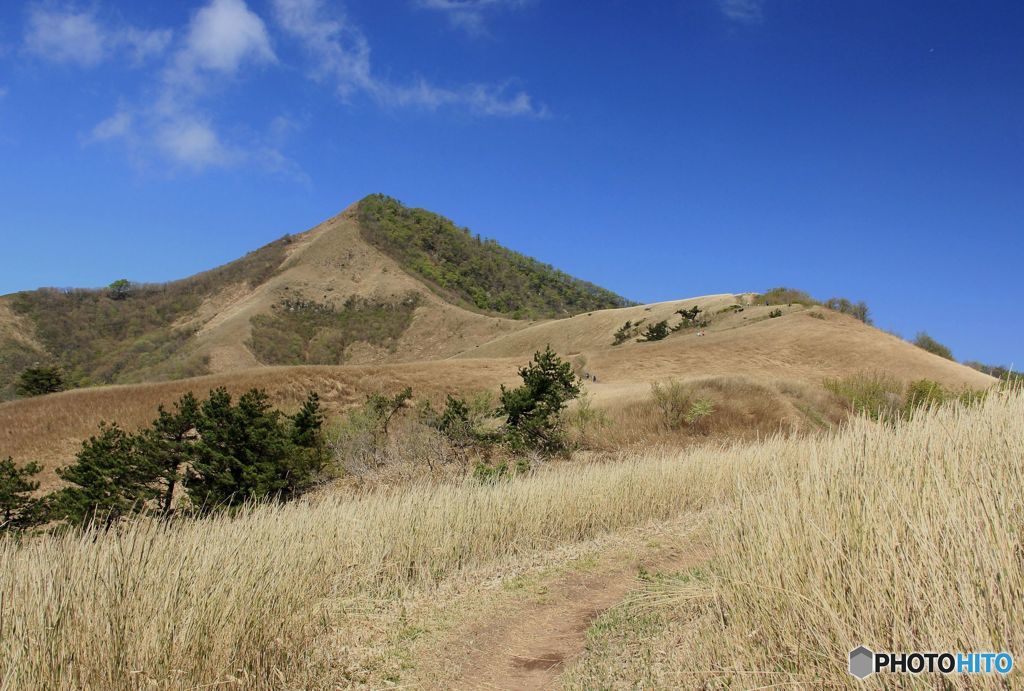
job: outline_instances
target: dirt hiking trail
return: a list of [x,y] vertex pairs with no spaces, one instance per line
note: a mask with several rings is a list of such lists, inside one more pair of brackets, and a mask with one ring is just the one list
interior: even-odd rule
[[521,603],[514,611],[503,612],[500,617],[472,627],[450,652],[460,657],[461,678],[450,680],[452,689],[546,689],[556,687],[561,672],[584,650],[587,630],[597,617],[620,602],[632,591],[640,587],[638,572],[679,571],[697,566],[708,558],[708,549],[692,544],[681,546],[677,544],[654,551],[650,554],[613,565],[604,564],[593,572],[566,574],[548,585],[544,597]]

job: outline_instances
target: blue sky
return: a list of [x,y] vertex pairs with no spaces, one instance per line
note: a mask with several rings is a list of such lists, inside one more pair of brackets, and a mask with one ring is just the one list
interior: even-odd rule
[[879,326],[910,336],[925,329],[963,359],[1024,365],[1020,276],[1024,225],[1024,9],[1020,2],[753,0],[667,0],[663,2],[520,0],[210,0],[146,3],[121,0],[47,1],[0,4],[0,293],[43,286],[99,286],[123,276],[142,281],[170,280],[225,262],[287,232],[305,230],[370,192],[381,191],[450,216],[463,226],[640,301],[793,285],[822,298],[839,295],[868,301]]

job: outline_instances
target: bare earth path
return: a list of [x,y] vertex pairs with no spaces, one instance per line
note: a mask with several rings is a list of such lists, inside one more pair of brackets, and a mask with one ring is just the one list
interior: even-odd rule
[[707,551],[696,545],[673,545],[652,549],[649,554],[609,564],[603,564],[589,572],[567,574],[547,585],[542,596],[518,603],[487,622],[474,625],[448,653],[460,657],[461,679],[450,679],[450,688],[467,689],[544,689],[554,687],[564,668],[584,650],[587,629],[598,616],[618,603],[639,585],[637,577],[641,569],[651,572],[681,570],[698,566],[707,556]]

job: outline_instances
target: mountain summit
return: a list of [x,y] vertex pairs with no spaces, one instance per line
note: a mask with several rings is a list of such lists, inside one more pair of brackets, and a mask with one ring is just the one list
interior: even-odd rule
[[344,364],[444,358],[528,325],[530,320],[567,317],[584,312],[632,304],[618,295],[480,237],[435,213],[407,207],[387,195],[373,194],[306,232],[281,238],[233,262],[188,278],[164,284],[118,283],[107,289],[40,289],[0,297],[0,388],[9,398],[17,373],[36,363],[58,363],[77,386],[180,378],[263,365]]

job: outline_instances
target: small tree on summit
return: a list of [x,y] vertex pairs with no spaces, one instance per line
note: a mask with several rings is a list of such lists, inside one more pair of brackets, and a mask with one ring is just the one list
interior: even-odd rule
[[131,296],[132,288],[131,282],[128,280],[123,278],[113,281],[108,287],[108,297],[113,300],[124,300]]

